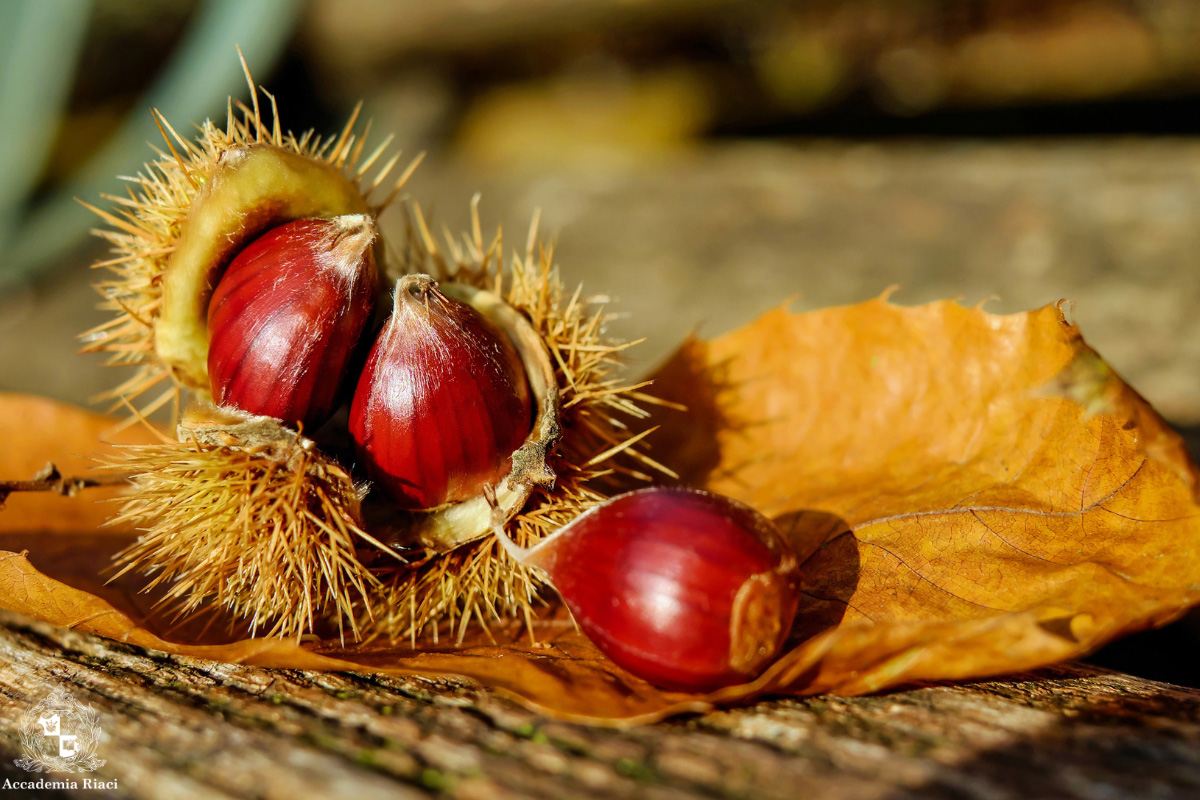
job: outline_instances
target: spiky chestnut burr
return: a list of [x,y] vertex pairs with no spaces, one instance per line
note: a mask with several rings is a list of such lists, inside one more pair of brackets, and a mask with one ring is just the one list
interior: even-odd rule
[[[417,163],[377,194],[399,157],[382,158],[390,140],[365,151],[365,132],[356,132],[357,111],[338,136],[284,133],[277,114],[264,125],[258,93],[247,71],[252,107],[231,103],[225,127],[205,121],[195,142],[183,138],[156,112],[168,151],[132,179],[130,196],[112,197],[113,212],[92,209],[110,224],[100,234],[114,246],[114,257],[97,265],[114,274],[97,286],[116,319],[84,334],[87,351],[108,352],[110,364],[137,366],[138,373],[106,395],[129,406],[156,386],[162,391],[140,404],[131,421],[169,404],[182,419],[178,442],[128,450],[120,466],[132,481],[131,494],[120,514],[146,532],[119,560],[124,568],[153,575],[186,612],[209,602],[228,608],[259,630],[296,636],[326,619],[351,620],[351,633],[376,582],[354,553],[359,546],[384,547],[362,528],[359,485],[328,453],[276,422],[242,413],[225,420],[210,405],[208,312],[214,290],[237,255],[263,233],[298,219],[375,218],[394,198]],[[372,248],[378,269],[383,248],[377,237]],[[244,435],[248,421],[260,426],[253,437]],[[296,441],[296,448],[264,443]]]
[[303,425],[306,430],[316,430],[329,416],[343,397],[348,369],[374,309],[379,280],[371,247],[376,234],[375,222],[367,215],[346,215],[327,220],[296,220],[269,230],[237,254],[218,283],[208,309],[209,347],[207,363],[214,401],[252,413]]
[[[240,434],[243,419],[206,423],[205,443],[194,443],[187,425],[179,429],[182,442],[129,450],[121,468],[135,484],[123,513],[147,534],[143,545],[129,550],[124,566],[161,577],[170,563],[175,596],[193,608],[207,596],[258,623],[260,629],[286,634],[310,629],[320,617],[354,615],[365,635],[405,636],[474,620],[529,618],[539,581],[530,571],[503,557],[490,531],[490,508],[481,496],[411,517],[360,498],[352,477],[316,444],[305,445],[313,465],[300,470],[295,459],[261,460],[260,445]],[[278,119],[264,125],[257,92],[247,73],[253,106],[232,106],[224,128],[205,122],[196,141],[185,140],[159,115],[167,152],[134,178],[130,196],[113,197],[115,211],[94,210],[110,224],[100,235],[114,245],[114,257],[97,265],[115,275],[98,286],[116,319],[85,334],[86,350],[108,352],[110,363],[137,366],[137,374],[108,394],[109,398],[138,405],[144,415],[173,402],[175,409],[203,407],[210,396],[207,317],[213,290],[237,253],[266,231],[296,219],[365,214],[374,217],[393,200],[416,162],[380,197],[374,194],[398,160],[380,158],[388,142],[369,152],[351,120],[337,137],[284,134]],[[638,449],[641,435],[627,428],[621,416],[644,417],[643,404],[655,402],[636,385],[624,385],[609,372],[625,344],[609,341],[602,332],[607,316],[593,300],[566,291],[546,248],[535,259],[536,235],[532,229],[525,254],[502,269],[500,240],[485,244],[476,216],[471,236],[450,246],[452,260],[443,259],[420,222],[421,236],[388,251],[400,255],[404,270],[435,273],[443,292],[474,307],[513,340],[526,370],[536,414],[530,434],[513,455],[511,471],[493,487],[513,538],[529,545],[604,497],[607,479],[620,474],[644,478],[643,468],[664,469]],[[370,563],[381,585],[365,582],[366,595],[353,599],[342,589],[318,610],[302,577],[322,572],[338,525],[324,526],[340,519],[354,542],[375,545],[400,533],[413,563],[387,568],[387,559]],[[279,581],[258,580],[269,563],[246,553],[266,554],[256,539],[262,525],[283,534],[267,538],[270,559],[294,567]],[[311,498],[334,516],[322,517],[300,537],[287,534],[288,520],[308,519],[297,499]],[[197,509],[218,506],[229,513],[244,512],[233,527],[218,525]],[[321,475],[341,475],[347,483],[330,492]],[[338,432],[325,427],[326,443],[336,447]],[[377,238],[374,250],[382,273],[384,248]],[[384,164],[372,181],[363,178],[376,162]],[[313,616],[287,612],[312,607]],[[275,422],[275,437],[290,433]],[[285,515],[273,522],[264,511]]]
[[799,562],[774,525],[758,512],[729,498],[702,491],[672,488],[648,488],[616,496],[594,507],[533,548],[518,548],[496,524],[499,542],[518,563],[544,570],[585,634],[618,665],[660,687],[685,691],[706,691],[755,678],[776,656],[791,626],[799,598]]
[[138,540],[116,555],[117,576],[133,569],[153,576],[146,588],[161,586],[178,615],[192,614],[210,603],[247,621],[250,631],[293,637],[312,630],[321,619],[333,619],[338,630],[359,638],[361,607],[380,584],[355,554],[363,544],[384,548],[359,526],[358,509],[362,493],[345,470],[320,452],[313,441],[271,419],[197,405],[187,412],[179,427],[180,441],[129,448],[108,467],[131,475],[132,492],[111,524],[128,524],[142,530]]

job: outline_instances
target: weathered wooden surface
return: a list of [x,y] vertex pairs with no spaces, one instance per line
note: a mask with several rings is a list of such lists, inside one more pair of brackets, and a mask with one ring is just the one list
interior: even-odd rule
[[103,735],[97,754],[107,762],[95,776],[118,783],[118,792],[79,789],[61,796],[173,798],[252,797],[395,798],[434,793],[456,798],[668,797],[855,798],[1192,798],[1200,796],[1200,692],[1072,664],[1017,678],[959,686],[931,686],[873,697],[782,699],[626,731],[587,728],[548,720],[465,684],[248,668],[165,655],[56,629],[0,611],[0,783],[38,778],[12,765],[22,754],[17,729],[25,712],[56,686],[99,712]]

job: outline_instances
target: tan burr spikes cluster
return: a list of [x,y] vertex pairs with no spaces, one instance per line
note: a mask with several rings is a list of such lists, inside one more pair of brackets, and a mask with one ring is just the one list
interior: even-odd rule
[[178,439],[131,449],[117,467],[131,475],[132,491],[116,520],[139,527],[141,537],[116,558],[122,571],[146,572],[184,614],[216,604],[265,634],[296,635],[333,625],[344,635],[412,638],[530,617],[543,577],[505,554],[491,527],[498,514],[507,537],[527,548],[606,497],[618,481],[671,473],[639,449],[641,438],[628,428],[655,399],[612,376],[624,344],[604,337],[605,309],[566,289],[551,256],[531,233],[528,247],[505,262],[501,238],[485,242],[474,207],[472,232],[460,240],[434,241],[416,204],[400,207],[407,217],[406,235],[385,247],[377,217],[396,200],[417,161],[392,179],[400,156],[386,157],[389,139],[368,150],[366,131],[356,130],[357,112],[337,137],[284,133],[272,97],[268,126],[252,82],[252,106],[231,105],[223,128],[206,121],[192,142],[156,115],[167,149],[135,177],[129,197],[109,197],[115,208],[100,211],[115,256],[97,265],[111,274],[97,286],[114,319],[84,335],[85,351],[108,353],[109,363],[137,370],[107,396],[142,417],[169,407],[177,423]]

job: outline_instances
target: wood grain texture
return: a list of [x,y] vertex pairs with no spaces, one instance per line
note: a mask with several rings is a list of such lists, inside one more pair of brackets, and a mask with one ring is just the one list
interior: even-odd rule
[[859,798],[1186,798],[1200,794],[1200,692],[1072,664],[1006,680],[955,686],[927,686],[873,697],[781,699],[620,732],[552,722],[463,683],[241,667],[158,653],[52,627],[0,611],[0,782],[32,777],[12,765],[22,755],[17,730],[23,713],[56,686],[99,711],[103,737],[97,754],[108,761],[96,776],[118,782],[118,792],[76,791],[57,796],[176,798],[324,797],[349,798],[440,796],[459,798],[665,797]]

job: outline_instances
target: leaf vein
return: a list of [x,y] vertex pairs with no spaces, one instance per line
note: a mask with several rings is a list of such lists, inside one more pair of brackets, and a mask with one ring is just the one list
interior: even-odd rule
[[972,511],[972,514],[980,525],[998,540],[1015,551],[1033,559],[1047,563],[1062,566],[1071,566],[1071,565],[1031,553],[1018,547],[997,532],[981,518],[978,513]]
[[905,519],[933,516],[940,516],[980,512],[998,512],[1036,516],[1063,518],[1079,517],[1101,506],[1115,497],[1128,486],[1141,471],[1147,462],[1144,458],[1135,470],[1110,493],[1078,511],[1057,511],[1042,509],[1028,509],[1000,506],[955,507],[922,511],[905,512],[865,521],[853,527],[856,531],[877,525]]
[[1008,609],[997,608],[975,601],[951,591],[927,577],[911,566],[897,554],[888,548],[880,544],[859,539],[862,544],[878,548],[894,558],[920,580],[926,582],[937,590],[971,605],[1000,613],[1009,613]]

